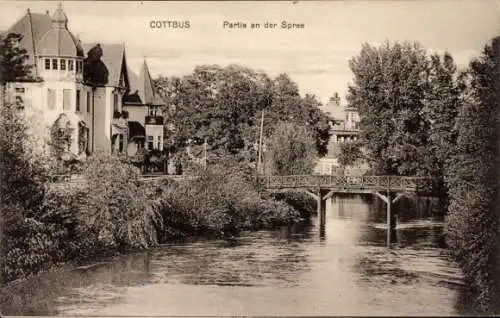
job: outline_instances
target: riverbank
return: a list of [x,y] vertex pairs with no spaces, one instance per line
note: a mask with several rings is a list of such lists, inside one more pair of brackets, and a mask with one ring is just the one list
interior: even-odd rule
[[[172,240],[200,235],[216,238],[226,238],[238,235],[241,231],[263,229],[298,222],[312,212],[304,210],[303,200],[286,196],[278,198],[260,193],[252,177],[237,165],[231,167],[216,165],[200,174],[200,179],[183,182],[169,181],[159,186],[140,182],[140,174],[137,169],[112,157],[89,159],[82,173],[88,181],[88,186],[69,188],[58,187],[41,192],[41,204],[32,210],[21,211],[4,207],[7,216],[3,220],[5,230],[2,247],[2,283],[6,283],[68,264],[79,264],[105,256],[147,249]],[[302,203],[294,208],[294,202]]]

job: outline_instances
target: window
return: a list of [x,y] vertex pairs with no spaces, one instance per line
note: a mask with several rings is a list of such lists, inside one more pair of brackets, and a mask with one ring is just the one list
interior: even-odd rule
[[45,66],[45,70],[50,70],[50,59],[44,59]]
[[61,59],[60,62],[60,70],[66,70],[66,61],[65,59]]
[[68,59],[68,69],[69,71],[73,71],[74,69],[74,61],[70,59],[69,61]]
[[118,103],[118,96],[117,94],[113,94],[113,108],[115,113],[118,112],[119,112]]
[[24,109],[24,104],[23,97],[18,95],[19,96],[15,96],[16,100],[16,107],[19,111],[20,110]]
[[53,89],[47,89],[47,103],[48,109],[52,110],[55,109],[55,105],[56,97],[55,90]]
[[87,112],[90,113],[91,111],[91,95],[89,91],[88,93],[87,91],[86,96]]
[[52,59],[52,69],[57,70],[58,68],[58,59]]
[[149,115],[152,116],[156,116],[156,107],[151,106],[149,110]]
[[154,146],[154,137],[152,136],[148,136],[148,141],[147,145],[148,145],[147,149],[149,150],[153,150]]
[[81,99],[80,94],[80,90],[76,90],[76,111],[79,112],[80,110],[80,105]]
[[63,110],[71,110],[71,104],[72,96],[71,89],[63,89]]
[[157,136],[157,149],[161,149],[161,136]]
[[124,136],[125,135],[121,134],[119,136],[119,151],[120,153],[123,152],[124,146]]
[[82,62],[81,60],[77,60],[76,63],[76,72],[78,73],[82,72]]

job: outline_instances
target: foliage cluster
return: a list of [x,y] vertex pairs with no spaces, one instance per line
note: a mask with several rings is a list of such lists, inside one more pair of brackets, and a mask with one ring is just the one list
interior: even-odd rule
[[463,98],[463,104],[457,116],[457,134],[456,149],[449,159],[446,175],[449,191],[449,204],[446,233],[450,247],[464,272],[466,280],[479,310],[485,313],[498,312],[499,280],[499,230],[500,223],[498,207],[498,186],[499,182],[498,167],[499,150],[498,146],[499,120],[498,88],[500,78],[499,65],[500,54],[498,40],[491,45],[487,45],[480,57],[473,60],[464,76],[465,89]]
[[197,234],[225,237],[234,235],[243,230],[253,229],[278,225],[298,221],[300,217],[299,213],[287,204],[272,199],[260,196],[251,175],[246,174],[244,169],[238,164],[213,165],[201,173],[199,180],[179,183],[170,183],[163,187],[160,202],[163,225],[163,240]]
[[167,102],[164,112],[169,118],[166,128],[170,139],[166,145],[169,150],[183,149],[189,142],[194,146],[203,144],[207,140],[209,153],[216,157],[246,152],[249,160],[253,161],[257,159],[256,143],[258,142],[261,116],[264,110],[264,135],[266,139],[272,135],[280,122],[289,121],[305,127],[313,136],[316,147],[315,152],[319,155],[326,154],[328,141],[331,135],[328,117],[316,106],[321,105],[313,95],[300,96],[297,85],[284,73],[272,79],[265,73],[234,65],[224,67],[204,65],[196,67],[192,74],[179,78],[162,77],[154,81],[156,88]]

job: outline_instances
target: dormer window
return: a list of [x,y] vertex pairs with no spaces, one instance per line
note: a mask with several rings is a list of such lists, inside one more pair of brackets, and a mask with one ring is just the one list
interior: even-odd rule
[[58,68],[58,59],[52,59],[52,68],[53,70],[57,70]]
[[65,59],[61,59],[60,62],[60,70],[64,70],[62,71],[66,70],[66,61]]
[[45,70],[50,70],[50,59],[44,59],[45,66]]
[[69,61],[68,59],[68,69],[69,71],[73,71],[74,69],[74,61],[70,59]]

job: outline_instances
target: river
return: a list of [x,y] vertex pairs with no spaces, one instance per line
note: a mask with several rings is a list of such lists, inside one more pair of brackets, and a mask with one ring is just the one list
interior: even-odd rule
[[149,251],[119,256],[107,262],[96,263],[76,269],[43,274],[12,289],[11,304],[0,304],[0,312],[9,315],[126,315],[130,316],[165,315],[433,315],[456,315],[464,313],[460,270],[449,259],[443,244],[442,223],[431,219],[401,218],[397,228],[398,244],[390,250],[385,247],[385,216],[372,212],[372,206],[359,197],[339,199],[327,206],[326,221],[324,235],[320,235],[318,218],[314,217],[306,224],[269,231],[249,232],[231,240],[195,240],[166,244]]

